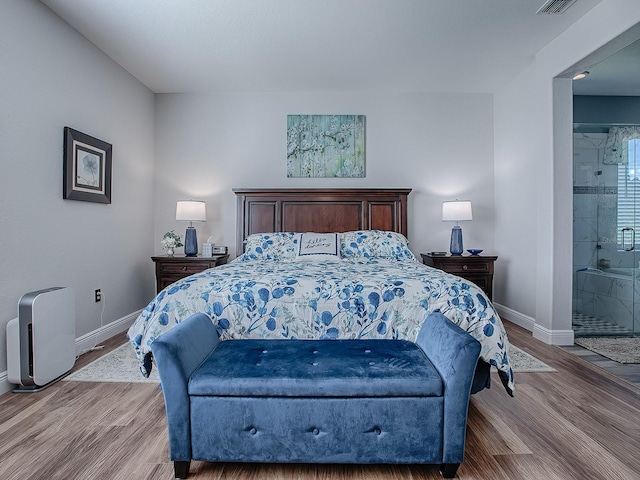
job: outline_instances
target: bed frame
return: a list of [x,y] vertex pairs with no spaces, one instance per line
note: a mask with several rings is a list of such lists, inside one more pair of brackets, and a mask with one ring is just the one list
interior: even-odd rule
[[389,189],[357,188],[333,189],[247,189],[239,188],[233,190],[237,197],[236,255],[240,255],[244,250],[244,242],[249,235],[257,233],[274,232],[339,232],[374,229],[392,231],[407,235],[407,198],[412,189]]

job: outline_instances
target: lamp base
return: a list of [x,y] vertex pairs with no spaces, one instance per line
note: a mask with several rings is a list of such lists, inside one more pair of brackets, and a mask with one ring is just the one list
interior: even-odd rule
[[460,226],[457,225],[452,228],[450,244],[450,251],[452,255],[460,255],[464,252],[463,245],[462,230]]
[[197,256],[198,251],[198,247],[196,231],[194,227],[190,226],[186,228],[184,252],[186,256]]

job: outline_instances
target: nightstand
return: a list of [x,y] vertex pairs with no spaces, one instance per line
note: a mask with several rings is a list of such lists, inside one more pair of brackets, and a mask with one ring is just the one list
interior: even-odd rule
[[464,255],[455,256],[451,255],[441,256],[437,256],[430,254],[421,254],[422,260],[424,264],[461,277],[472,282],[482,289],[487,295],[490,300],[492,300],[492,289],[494,269],[494,263],[498,256]]
[[155,256],[151,257],[155,264],[156,271],[157,293],[166,287],[176,281],[193,274],[201,272],[207,269],[222,265],[227,263],[229,257],[228,253],[223,255],[214,255],[211,257],[201,257],[199,256],[189,257],[182,255],[166,256]]

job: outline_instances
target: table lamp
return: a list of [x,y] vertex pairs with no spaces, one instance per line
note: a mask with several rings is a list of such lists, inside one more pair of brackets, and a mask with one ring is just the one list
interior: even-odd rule
[[197,221],[203,222],[206,221],[206,213],[205,202],[189,200],[190,201],[178,201],[176,208],[176,221],[189,221],[189,225],[186,230],[184,252],[186,256],[196,256],[198,252],[198,245],[196,232],[192,222]]
[[458,223],[460,221],[472,220],[472,207],[470,201],[462,201],[457,200],[453,201],[445,201],[442,205],[442,221],[455,221],[456,225],[452,227],[450,246],[450,251],[452,255],[461,255],[463,251],[463,245],[462,230]]

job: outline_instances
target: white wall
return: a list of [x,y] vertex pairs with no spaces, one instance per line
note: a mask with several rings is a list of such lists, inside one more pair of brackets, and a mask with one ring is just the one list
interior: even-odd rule
[[[535,305],[537,249],[536,244],[537,176],[540,170],[536,165],[536,152],[533,133],[536,129],[535,98],[527,93],[535,88],[534,67],[523,72],[494,98],[495,130],[495,158],[494,162],[495,176],[495,246],[501,257],[496,264],[496,274],[494,280],[494,300],[527,317],[535,317]],[[513,313],[508,319],[514,320]]]
[[[226,95],[158,95],[156,106],[156,170],[155,251],[160,254],[160,240],[165,231],[172,229],[184,235],[185,225],[175,221],[175,200],[192,198],[207,201],[207,224],[196,224],[200,243],[213,235],[216,244],[228,245],[233,256],[235,243],[236,200],[231,188],[254,187],[363,187],[413,188],[409,198],[409,240],[414,253],[448,249],[451,224],[441,222],[441,201],[457,198],[473,201],[474,220],[463,224],[465,247],[493,250],[493,108],[491,95],[439,94],[413,94],[266,93]],[[328,114],[332,113],[366,115],[366,177],[362,179],[298,179],[286,177],[286,114]]]
[[[154,294],[153,265],[149,258],[153,251],[154,98],[152,93],[39,2],[11,0],[2,2],[0,21],[0,241],[0,372],[6,370],[5,324],[18,314],[18,300],[23,293],[53,286],[71,286],[76,292],[77,337],[99,329],[102,303],[94,303],[93,290],[101,287],[105,297],[104,324],[110,323],[143,307]],[[63,129],[66,125],[113,144],[112,205],[62,200]]]
[[[523,169],[535,176],[535,212],[531,212],[531,218],[535,225],[536,252],[535,289],[531,289],[533,282],[523,279],[523,274],[508,278],[510,282],[515,282],[498,301],[510,307],[527,309],[525,313],[532,316],[531,300],[524,297],[534,297],[535,307],[533,331],[535,337],[550,343],[563,344],[574,342],[571,327],[572,192],[572,137],[571,82],[569,78],[553,79],[573,66],[588,67],[586,57],[595,62],[603,59],[608,50],[606,46],[622,33],[626,44],[640,37],[640,33],[623,34],[640,22],[640,11],[637,0],[603,0],[600,4],[536,55],[535,62],[529,72],[535,83],[521,75],[511,81],[495,95],[496,113],[495,145],[501,161],[496,163],[496,199],[514,206],[508,215],[496,223],[496,238],[508,237],[519,206],[529,208],[533,203],[513,189],[513,183],[521,181],[519,174]],[[531,127],[530,140],[531,150],[522,148],[522,138],[509,127],[510,122]],[[501,255],[511,257],[524,255],[519,243],[503,241],[501,245]],[[509,171],[509,163],[520,165],[520,169]],[[525,260],[517,260],[521,267],[531,267]],[[524,118],[534,115],[535,126]],[[536,109],[523,111],[523,106]],[[598,55],[593,53],[604,47]]]

